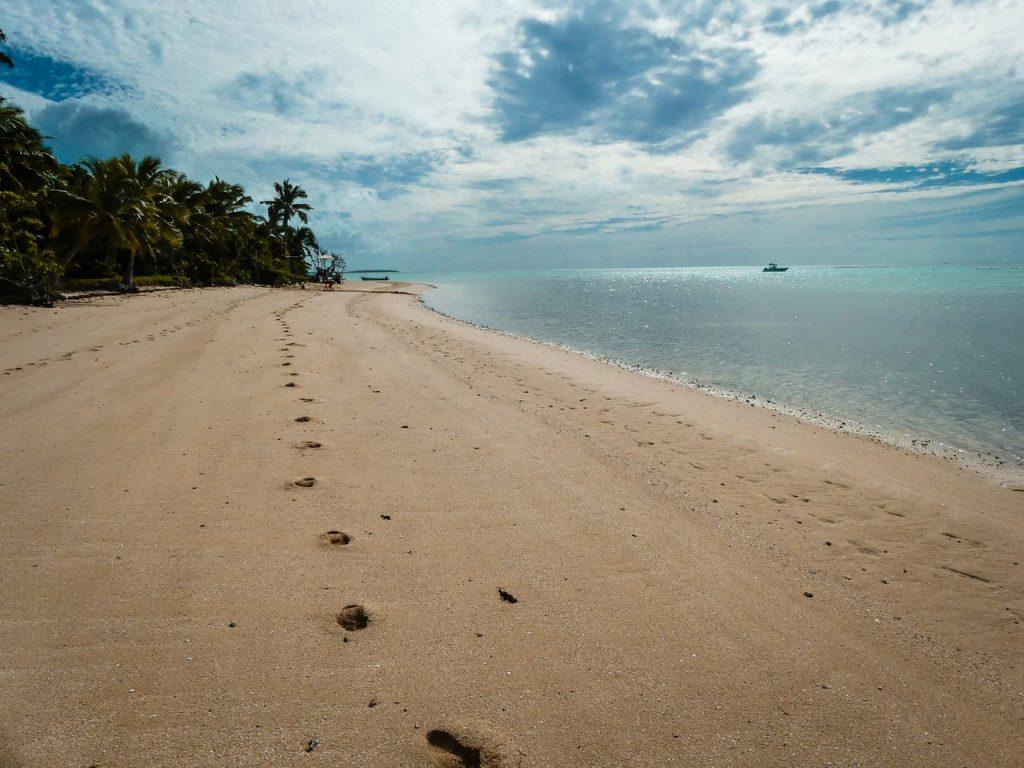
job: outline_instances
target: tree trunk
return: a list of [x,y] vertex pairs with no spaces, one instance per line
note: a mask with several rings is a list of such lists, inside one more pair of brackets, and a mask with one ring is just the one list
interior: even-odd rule
[[75,248],[72,248],[62,261],[60,273],[54,278],[53,285],[54,290],[58,292],[62,289],[64,277],[70,265],[79,254],[79,249]]
[[72,248],[65,257],[62,262],[62,269],[67,270],[70,265],[79,254],[80,250],[77,248]]
[[125,283],[126,290],[129,292],[134,292],[137,290],[134,282],[135,250],[132,248],[129,252],[129,256],[127,273]]

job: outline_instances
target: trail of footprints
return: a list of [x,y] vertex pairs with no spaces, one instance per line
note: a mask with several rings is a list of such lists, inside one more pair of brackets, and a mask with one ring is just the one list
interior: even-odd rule
[[[251,296],[232,300],[220,307],[194,317],[189,321],[166,327],[157,332],[147,334],[142,338],[124,339],[116,342],[118,346],[128,346],[144,342],[154,342],[158,337],[163,338],[177,333],[189,327],[197,326],[208,321],[228,314],[244,302],[256,298],[259,294]],[[3,375],[10,375],[23,371],[27,368],[47,366],[50,362],[66,362],[74,360],[76,355],[83,355],[87,352],[98,353],[104,349],[104,345],[96,343],[83,348],[65,352],[58,357],[42,357],[23,365],[13,366],[3,369]],[[41,327],[42,330],[50,330],[57,327],[57,322]],[[41,329],[36,328],[32,331],[37,331]]]
[[[370,614],[363,605],[356,603],[345,605],[335,616],[336,624],[347,632],[356,632],[364,629],[370,624]],[[293,336],[292,329],[285,316],[289,311],[301,306],[300,301],[274,314],[283,334],[282,340],[287,343],[278,350],[283,356],[282,366],[292,366],[291,360],[295,358],[292,350],[303,345],[294,341],[286,341]],[[320,542],[329,548],[341,548],[351,543],[352,539],[351,535],[342,531],[330,530],[319,535]],[[313,488],[317,483],[317,478],[310,476],[293,481],[293,485],[302,488]],[[300,450],[317,449],[323,447],[320,442],[312,440],[304,440],[296,443],[295,447]],[[305,424],[313,421],[310,415],[301,415],[293,419],[295,423]],[[313,403],[316,399],[304,396],[297,399],[304,403]],[[293,388],[298,387],[295,382],[287,382],[284,387]],[[343,642],[348,642],[349,638],[345,636]],[[298,372],[293,372],[289,375],[295,376]]]
[[[501,740],[488,733],[457,729],[430,729],[426,735],[428,756],[432,764],[438,768],[511,768],[520,764],[517,754],[507,748]],[[373,615],[364,604],[350,603],[343,606],[333,617],[334,622],[342,631],[342,641],[348,644],[353,633],[367,629],[373,622]],[[292,329],[286,317],[287,313],[299,307],[302,302],[298,302],[273,314],[283,335],[279,340],[285,343],[277,349],[282,356],[281,367],[291,367],[295,349],[304,345],[292,340]],[[353,542],[352,535],[344,531],[332,529],[319,534],[317,538],[321,548],[338,551],[343,550]],[[310,476],[291,481],[287,487],[310,489],[317,485],[317,478]],[[322,448],[322,442],[305,439],[294,443],[294,448],[303,451]],[[306,741],[305,751],[312,751],[323,746],[320,738],[313,738]],[[307,424],[315,422],[311,415],[303,414],[293,418],[296,424]],[[316,398],[301,396],[298,401],[304,403],[316,403]],[[513,603],[517,600],[499,590],[502,600]],[[297,388],[297,382],[289,381],[283,385],[288,388]],[[391,520],[391,515],[381,515],[382,520]],[[288,373],[292,377],[300,375],[296,370]]]

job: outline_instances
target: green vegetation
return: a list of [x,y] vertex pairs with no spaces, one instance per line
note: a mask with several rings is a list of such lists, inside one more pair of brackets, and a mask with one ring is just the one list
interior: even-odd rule
[[[148,284],[201,285],[252,283],[280,284],[309,279],[311,271],[320,279],[339,277],[345,260],[320,248],[316,235],[307,225],[310,208],[305,190],[287,180],[276,184],[264,218],[247,210],[252,201],[241,186],[216,178],[205,186],[162,164],[157,157],[132,158],[128,155],[104,159],[90,158],[73,165],[63,165],[52,154],[40,133],[28,123],[23,111],[0,96],[0,296],[49,305],[61,290],[114,286],[129,292]],[[12,65],[11,59],[0,51],[0,65]]]

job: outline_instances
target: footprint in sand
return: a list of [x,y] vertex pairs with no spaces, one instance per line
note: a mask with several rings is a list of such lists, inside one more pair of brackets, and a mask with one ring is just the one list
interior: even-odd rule
[[303,449],[316,449],[322,447],[322,443],[315,441],[303,441],[296,444],[296,448]]
[[307,423],[311,421],[311,417],[309,416],[301,416],[294,419],[294,421],[298,423]]
[[320,535],[320,539],[322,543],[329,545],[333,547],[338,547],[348,545],[351,541],[350,535],[344,532],[335,530],[331,530]]
[[962,537],[957,534],[949,532],[942,532],[941,535],[958,543],[965,543],[975,547],[982,548],[986,546],[984,543],[979,541]]
[[358,604],[351,604],[344,607],[341,612],[337,614],[336,618],[337,624],[347,631],[351,632],[361,630],[366,628],[370,620],[369,614],[363,606]]
[[291,388],[296,387],[298,385],[294,382],[288,382],[283,386]]
[[308,477],[298,480],[294,481],[294,485],[300,487],[305,488],[309,488],[313,487],[317,483],[316,478],[312,477]]
[[991,583],[991,579],[981,575],[963,570],[948,566],[940,565],[938,567],[949,572],[968,578],[968,579],[978,581],[986,584]]
[[847,539],[848,543],[856,549],[862,554],[869,555],[878,555],[880,550],[853,539]]
[[457,729],[453,728],[444,729],[436,728],[427,732],[426,737],[431,760],[435,768],[514,768],[522,764],[518,755],[514,753],[492,734],[483,731],[477,732],[462,728]]

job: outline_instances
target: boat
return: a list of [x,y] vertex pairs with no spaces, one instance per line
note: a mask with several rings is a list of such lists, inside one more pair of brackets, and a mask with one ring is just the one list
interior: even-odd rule
[[763,268],[762,272],[783,272],[787,271],[789,267],[780,267],[775,263],[769,263],[768,266]]
[[369,276],[363,275],[360,280],[367,281],[387,281],[390,279],[389,276],[379,276],[381,277],[373,276]]

